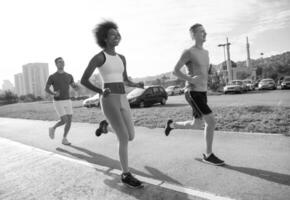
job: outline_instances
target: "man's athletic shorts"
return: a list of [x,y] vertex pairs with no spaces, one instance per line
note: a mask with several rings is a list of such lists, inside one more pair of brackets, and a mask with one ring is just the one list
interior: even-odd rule
[[205,92],[190,91],[186,91],[185,93],[185,97],[187,101],[192,108],[193,117],[198,118],[202,118],[203,115],[206,115],[212,113],[212,111],[209,107],[207,103],[207,93]]
[[66,115],[72,115],[73,113],[72,107],[72,103],[71,100],[60,100],[56,101],[53,101],[54,107],[59,117]]

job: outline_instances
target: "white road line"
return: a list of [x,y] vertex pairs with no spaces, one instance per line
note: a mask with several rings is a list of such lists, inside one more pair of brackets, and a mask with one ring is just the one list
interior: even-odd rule
[[[234,200],[233,198],[225,197],[221,196],[208,192],[196,190],[192,188],[177,185],[151,178],[145,177],[138,175],[136,175],[137,178],[146,183],[164,188],[189,195],[196,197],[198,197],[210,200]],[[108,167],[95,164],[91,163],[81,160],[69,157],[52,152],[34,147],[18,142],[8,139],[4,138],[0,138],[0,143],[2,147],[2,143],[6,144],[8,143],[20,146],[35,151],[37,151],[46,155],[55,157],[75,163],[76,163],[93,168],[94,168],[101,171],[105,171],[112,174],[120,175],[121,171],[117,169],[113,169]]]

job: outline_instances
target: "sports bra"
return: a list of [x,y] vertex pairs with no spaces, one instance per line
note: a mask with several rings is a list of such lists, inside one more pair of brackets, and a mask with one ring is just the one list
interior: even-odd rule
[[104,83],[123,82],[123,77],[124,67],[123,62],[119,55],[117,54],[113,56],[108,54],[107,53],[103,51],[103,52],[105,56],[105,61],[103,65],[99,67],[98,68],[100,74],[103,81],[103,83]]

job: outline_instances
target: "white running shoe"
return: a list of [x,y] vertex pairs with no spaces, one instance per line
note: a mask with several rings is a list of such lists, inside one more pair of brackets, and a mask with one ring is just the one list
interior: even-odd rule
[[66,139],[68,138],[63,138],[62,143],[64,145],[71,145],[71,143]]
[[54,139],[55,135],[55,129],[52,127],[50,127],[49,130],[49,137],[52,139]]

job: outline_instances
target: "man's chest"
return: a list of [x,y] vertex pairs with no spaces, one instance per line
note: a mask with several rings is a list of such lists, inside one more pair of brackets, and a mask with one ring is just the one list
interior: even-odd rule
[[62,76],[58,76],[54,77],[54,81],[53,81],[55,86],[68,86],[70,84],[71,80],[69,76],[63,75]]
[[209,56],[207,52],[205,51],[195,51],[191,53],[191,63],[196,66],[199,67],[205,68],[205,66],[208,67],[209,65]]

